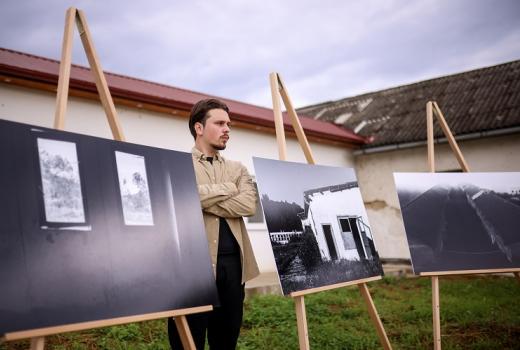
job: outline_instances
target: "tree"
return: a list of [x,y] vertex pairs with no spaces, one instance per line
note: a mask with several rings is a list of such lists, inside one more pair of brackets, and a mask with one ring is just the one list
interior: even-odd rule
[[301,237],[301,244],[299,248],[298,255],[301,259],[302,263],[308,271],[322,262],[321,255],[317,241],[312,230],[307,226],[306,226],[304,231]]
[[279,232],[283,231],[287,232],[294,231],[303,231],[301,221],[297,214],[303,212],[303,208],[295,203],[289,203],[285,201],[277,201],[271,200],[268,196],[264,194],[261,200],[269,232]]

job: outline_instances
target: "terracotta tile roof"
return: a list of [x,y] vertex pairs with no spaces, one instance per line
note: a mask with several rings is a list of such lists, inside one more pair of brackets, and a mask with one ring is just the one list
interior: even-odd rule
[[[118,97],[152,104],[164,107],[169,107],[189,111],[194,103],[203,98],[214,97],[206,94],[116,74],[105,72],[106,79],[113,97]],[[7,49],[0,48],[0,74],[57,85],[59,66],[59,61]],[[360,145],[365,143],[366,139],[355,134],[350,130],[334,124],[300,115],[301,123],[307,135],[326,140],[351,145]],[[220,98],[229,106],[233,119],[254,126],[261,126],[270,128],[274,130],[273,114],[272,109],[257,106],[225,98]],[[95,92],[96,90],[93,78],[88,68],[72,64],[70,88]],[[292,130],[288,116],[284,114],[284,122],[287,130]]]
[[[373,141],[362,148],[367,148],[421,141],[426,140],[426,103],[430,100],[437,101],[454,135],[470,134],[479,132],[520,127],[520,60],[494,66],[442,77],[343,99],[300,108],[297,112],[313,116],[317,119],[333,122],[348,128],[365,137],[373,137]],[[444,136],[435,122],[435,137]]]

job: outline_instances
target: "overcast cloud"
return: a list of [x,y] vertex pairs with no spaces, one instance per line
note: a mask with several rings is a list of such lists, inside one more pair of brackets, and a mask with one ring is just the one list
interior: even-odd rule
[[[505,62],[520,59],[520,0],[420,0],[310,1],[306,0],[264,1],[174,1],[170,0],[126,1],[77,1],[51,0],[41,1],[1,0],[0,5],[0,47],[26,52],[56,59],[60,58],[65,11],[70,5],[84,10],[104,70],[250,103],[272,107],[267,74],[275,70],[282,75],[295,105],[299,107]],[[88,65],[76,30],[73,63]]]

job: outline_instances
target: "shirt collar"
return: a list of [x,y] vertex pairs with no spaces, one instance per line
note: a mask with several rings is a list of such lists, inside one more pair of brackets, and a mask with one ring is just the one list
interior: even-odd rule
[[[193,147],[192,150],[192,156],[196,159],[200,161],[206,161],[206,159],[207,157],[199,150],[195,147]],[[215,154],[213,157],[213,159],[220,162],[223,161],[223,158],[217,150]]]

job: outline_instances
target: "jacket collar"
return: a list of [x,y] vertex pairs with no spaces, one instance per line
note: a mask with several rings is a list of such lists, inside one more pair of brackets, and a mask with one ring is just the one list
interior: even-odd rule
[[[195,147],[193,147],[191,151],[192,152],[192,156],[193,158],[198,160],[199,161],[206,161],[206,159],[207,157],[199,150]],[[213,159],[220,162],[224,161],[223,157],[222,157],[218,151],[217,151],[214,156]]]

